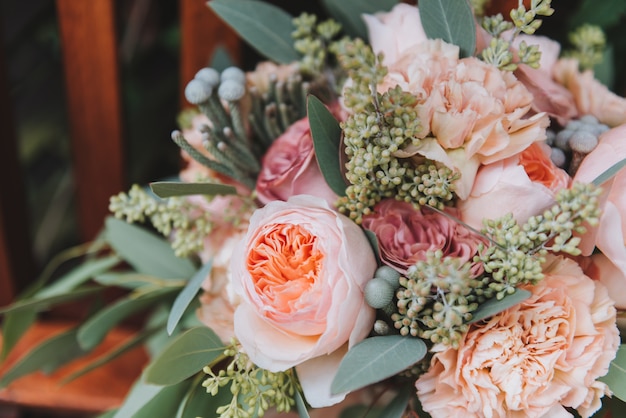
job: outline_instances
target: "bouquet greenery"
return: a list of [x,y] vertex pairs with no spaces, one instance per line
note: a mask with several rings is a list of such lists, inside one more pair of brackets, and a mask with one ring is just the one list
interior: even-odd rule
[[322,2],[332,19],[304,13],[295,18],[275,6],[256,0],[212,0],[208,5],[266,59],[253,70],[202,68],[184,89],[187,100],[198,108],[180,115],[181,130],[171,134],[187,163],[178,181],[154,183],[113,196],[102,236],[88,248],[83,264],[55,282],[41,285],[2,311],[5,354],[40,312],[54,305],[99,294],[109,287],[123,289],[125,296],[95,310],[79,327],[43,343],[2,377],[2,385],[39,367],[49,368],[94,349],[112,328],[134,313],[145,312],[146,322],[133,341],[107,354],[96,366],[138,343],[145,343],[152,359],[120,408],[105,417],[258,417],[284,413],[300,416],[437,417],[547,417],[620,415],[626,395],[626,361],[617,321],[626,304],[626,170],[626,103],[595,78],[592,69],[603,61],[606,40],[600,28],[585,25],[572,34],[573,49],[561,54],[558,42],[533,34],[553,11],[550,0],[522,2],[507,15],[486,16],[477,0],[420,0],[418,6],[389,0]]

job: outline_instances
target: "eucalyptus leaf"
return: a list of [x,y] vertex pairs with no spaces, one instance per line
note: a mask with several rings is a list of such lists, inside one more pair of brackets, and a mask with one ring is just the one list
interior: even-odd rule
[[172,385],[184,380],[197,373],[206,366],[222,356],[225,346],[219,338],[209,327],[199,327],[190,329],[173,340],[153,362],[146,369],[145,375],[147,383],[162,385]]
[[140,418],[171,417],[175,416],[178,408],[184,397],[190,382],[181,382],[175,385],[167,386],[160,386],[148,384],[140,380],[133,387],[122,405],[115,414],[113,418]]
[[310,415],[303,397],[300,391],[296,391],[295,395],[294,395],[296,407],[297,413],[298,411],[299,418],[310,418]]
[[106,238],[115,251],[140,273],[163,278],[189,278],[195,273],[196,269],[190,260],[177,257],[170,245],[166,240],[140,227],[109,216],[105,222],[106,230]]
[[53,283],[37,292],[33,298],[45,298],[64,294],[74,289],[96,275],[108,270],[115,266],[121,262],[121,258],[116,255],[112,255],[99,259],[93,259],[84,262],[67,274],[58,279]]
[[212,0],[208,4],[211,9],[226,23],[234,29],[247,43],[264,56],[276,62],[286,64],[299,60],[299,54],[295,51],[291,34],[295,29],[290,15],[278,7],[261,1],[251,0]]
[[111,410],[99,415],[96,417],[94,418],[114,418],[115,414],[117,413],[117,409],[112,409],[114,410]]
[[421,339],[396,335],[367,338],[351,348],[341,362],[337,373],[331,385],[331,393],[336,394],[352,391],[383,380],[404,370],[423,358],[427,351],[426,345]]
[[112,286],[130,289],[135,289],[149,285],[164,285],[164,281],[171,282],[171,279],[161,279],[151,276],[134,272],[120,271],[122,272],[112,272],[100,274],[93,277],[94,281],[104,286],[112,287]]
[[363,418],[378,418],[379,414],[383,411],[381,407],[372,407],[368,405],[358,404],[360,405],[353,405],[349,406],[341,411],[339,418],[352,418],[356,417]]
[[523,289],[516,288],[514,293],[508,295],[499,300],[494,297],[488,300],[479,306],[477,310],[472,313],[472,318],[468,323],[474,323],[499,313],[529,298],[532,294],[530,291]]
[[128,340],[99,357],[87,365],[64,378],[62,382],[64,384],[68,383],[106,364],[114,360],[120,356],[140,345],[148,338],[155,333],[158,329],[147,329],[149,330],[144,330],[134,335]]
[[170,336],[174,330],[174,329],[183,316],[187,308],[194,299],[200,289],[202,284],[212,269],[212,260],[210,260],[191,278],[185,287],[179,294],[175,300],[170,311],[167,323],[167,331]]
[[35,321],[37,316],[37,310],[24,310],[17,313],[10,313],[5,316],[2,323],[2,351],[0,359],[0,362],[6,358],[19,340]]
[[626,344],[621,344],[615,357],[610,364],[608,374],[598,379],[607,384],[613,393],[613,395],[621,400],[626,402]]
[[626,166],[626,158],[614,164],[608,169],[598,176],[591,182],[596,186],[600,186],[604,183],[609,180],[613,177],[622,169]]
[[144,310],[171,296],[177,288],[166,288],[144,294],[138,297],[128,296],[120,299],[98,312],[82,324],[79,329],[78,336],[79,344],[85,349],[90,349],[98,345],[105,337],[109,331],[121,321],[134,314]]
[[448,43],[460,46],[460,58],[473,56],[475,50],[476,40],[476,25],[471,7],[467,0],[419,0],[419,11],[422,25],[427,36],[432,39],[441,39]]
[[176,196],[201,195],[230,195],[237,194],[237,189],[233,186],[216,183],[195,183],[173,182],[155,182],[150,183],[150,187],[154,194],[162,198],[166,198]]
[[403,417],[412,395],[410,391],[406,388],[402,388],[396,396],[392,400],[384,409],[382,413],[378,415],[378,418],[401,418]]
[[362,17],[363,14],[374,14],[378,12],[384,12],[390,10],[400,1],[396,0],[322,0],[323,6],[334,19],[341,23],[344,30],[347,34],[353,37],[359,37],[365,40],[368,38],[367,28]]
[[17,313],[22,313],[26,311],[37,311],[37,312],[48,309],[49,307],[90,296],[103,290],[100,286],[88,286],[79,288],[67,293],[44,298],[32,298],[20,300],[13,304],[0,309],[0,314]]
[[76,329],[72,329],[54,336],[40,343],[23,357],[8,370],[4,374],[0,380],[0,387],[5,387],[13,381],[18,378],[37,371],[42,371],[51,372],[59,366],[75,359],[77,355],[85,354],[78,345],[76,339]]
[[321,171],[327,183],[330,187],[337,195],[341,196],[345,195],[346,184],[343,178],[340,160],[340,151],[341,129],[338,122],[331,113],[321,101],[313,95],[309,95],[307,101],[307,110],[314,146],[316,158]]

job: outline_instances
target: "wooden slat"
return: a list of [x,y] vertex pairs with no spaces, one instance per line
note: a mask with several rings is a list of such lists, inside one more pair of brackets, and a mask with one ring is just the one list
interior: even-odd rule
[[[63,380],[111,349],[118,346],[132,336],[132,331],[117,328],[108,334],[103,343],[88,356],[73,362],[49,375],[36,373],[17,379],[5,389],[0,390],[0,403],[4,403],[24,407],[49,410],[88,413],[99,413],[120,406],[132,384],[139,376],[148,359],[146,352],[142,347],[137,347],[109,363],[104,367],[99,368],[67,384],[60,384]],[[14,349],[0,369],[0,376],[23,355],[38,343],[69,328],[72,322],[41,322],[32,327]]]
[[78,204],[79,222],[83,239],[92,239],[100,229],[107,211],[110,196],[118,193],[125,188],[121,101],[113,0],[56,0],[66,78],[66,87],[73,155],[73,160]]
[[0,47],[0,126],[2,130],[0,137],[0,305],[6,305],[11,302],[17,290],[28,283],[33,273],[33,268],[29,232],[29,219],[26,207],[24,185],[22,178],[22,170],[19,163],[12,109],[12,99],[9,95],[4,50]]
[[208,65],[216,48],[220,46],[225,47],[236,64],[240,64],[240,41],[236,33],[220,20],[207,5],[205,0],[180,0],[181,52],[181,102],[184,106],[188,105],[183,96],[184,87],[193,77],[198,70]]

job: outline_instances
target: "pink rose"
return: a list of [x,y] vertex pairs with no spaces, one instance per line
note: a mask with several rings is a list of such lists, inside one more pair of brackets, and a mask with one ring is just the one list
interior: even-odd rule
[[428,38],[423,29],[419,12],[417,7],[402,3],[398,3],[390,12],[378,13],[374,15],[364,14],[363,17],[368,29],[369,38],[373,51],[377,54],[384,53],[384,64],[388,65],[395,62],[401,54],[414,45],[426,41]]
[[320,170],[315,157],[313,141],[308,120],[306,117],[291,125],[280,137],[275,140],[263,158],[261,171],[257,179],[256,189],[259,201],[264,204],[276,200],[286,200],[293,195],[302,194],[309,194],[326,200],[330,205],[334,205],[338,197],[327,184]]
[[533,293],[530,298],[507,310],[471,327],[457,350],[448,348],[435,354],[428,372],[416,381],[417,392],[425,411],[436,417],[488,417],[499,418],[517,416],[533,417],[558,416],[571,416],[564,407],[574,408],[584,417],[588,417],[599,409],[601,396],[609,393],[607,385],[596,379],[606,374],[620,342],[616,321],[616,311],[606,288],[602,284],[588,278],[573,260],[551,256],[544,267],[545,278],[535,286],[527,288]]
[[[584,255],[590,255],[596,246],[611,264],[612,268],[603,269],[608,273],[598,277],[609,287],[612,295],[618,296],[623,293],[623,287],[626,282],[626,170],[622,169],[620,172],[602,186],[604,190],[602,213],[599,225],[595,228],[588,227],[587,233],[583,234],[580,247]],[[603,133],[600,137],[598,146],[584,159],[574,177],[574,181],[589,183],[614,164],[626,158],[626,124]],[[626,308],[626,300],[621,300],[617,307]]]
[[559,59],[554,67],[552,76],[555,80],[566,88],[572,93],[575,105],[580,115],[590,114],[596,117],[600,122],[613,127],[626,123],[626,99],[617,95],[612,92],[604,85],[594,78],[594,74],[591,70],[587,70],[581,73],[578,69],[578,61],[574,59]]
[[542,144],[533,144],[519,155],[491,164],[483,166],[479,169],[473,189],[468,199],[458,202],[457,207],[461,213],[461,219],[470,226],[480,230],[483,226],[483,219],[497,219],[511,212],[519,224],[526,222],[529,217],[540,214],[555,203],[554,196],[557,191],[568,186],[570,182],[570,178],[566,172],[554,165],[547,155]]
[[[367,26],[370,44],[375,54],[384,53],[383,64],[389,65],[397,61],[402,54],[413,46],[428,40],[422,24],[418,7],[402,3],[398,3],[388,12],[377,13],[374,15],[364,14],[363,18]],[[476,51],[480,51],[488,45],[488,34],[480,25],[476,25]]]
[[372,278],[377,266],[374,254],[363,231],[349,219],[333,210],[325,201],[313,196],[299,195],[284,201],[270,202],[252,215],[247,235],[233,253],[231,267],[234,292],[242,299],[235,312],[235,333],[244,350],[255,364],[271,371],[283,371],[295,366],[307,400],[314,407],[328,406],[341,401],[344,396],[330,396],[330,385],[340,361],[348,348],[365,338],[372,328],[375,314],[364,300],[363,291],[365,284]]
[[[472,232],[457,222],[426,207],[421,210],[416,210],[411,204],[393,199],[385,199],[376,205],[373,214],[365,216],[362,223],[364,228],[373,232],[377,236],[382,262],[405,274],[407,269],[419,261],[426,260],[426,253],[441,250],[444,256],[458,258],[465,262],[471,262],[476,254],[479,243],[486,243],[480,235]],[[472,272],[476,276],[482,273],[482,266],[479,262],[472,267]],[[453,208],[447,208],[445,212],[458,219],[459,213]]]

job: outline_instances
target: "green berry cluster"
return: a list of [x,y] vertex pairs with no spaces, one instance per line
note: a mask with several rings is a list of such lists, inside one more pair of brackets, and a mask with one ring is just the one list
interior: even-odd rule
[[468,327],[467,323],[471,318],[471,313],[479,307],[475,297],[472,292],[473,288],[479,286],[471,276],[471,263],[462,263],[459,258],[445,257],[441,251],[427,253],[426,259],[410,267],[405,276],[401,276],[399,280],[399,288],[396,293],[397,303],[397,311],[390,316],[395,328],[399,330],[400,334],[423,338],[435,343],[440,343],[457,347]]
[[294,48],[303,56],[300,62],[300,69],[304,74],[315,75],[322,73],[328,63],[330,57],[329,52],[329,46],[337,36],[341,30],[341,25],[333,19],[330,19],[320,23],[317,22],[317,16],[308,13],[304,13],[292,20],[296,28],[292,35],[295,41]]
[[[180,197],[171,197],[165,200],[158,200],[137,185],[133,185],[127,193],[123,192],[111,197],[108,209],[118,218],[123,219],[130,223],[142,223],[149,221],[156,230],[164,236],[172,238],[172,247],[178,257],[187,257],[202,250],[205,238],[212,232],[214,225],[209,213],[204,210],[200,210],[188,200]],[[226,216],[226,220],[236,224],[241,220],[242,214],[234,211],[230,216]]]
[[454,181],[459,177],[453,171],[428,160],[423,160],[416,163],[415,159],[397,157],[398,153],[410,146],[417,146],[421,143],[417,135],[421,127],[416,108],[418,101],[416,97],[397,86],[381,94],[376,88],[386,74],[386,68],[381,64],[383,56],[376,56],[368,45],[359,39],[337,43],[337,55],[342,66],[353,82],[344,90],[344,103],[353,113],[341,124],[347,161],[345,165],[348,184],[345,197],[340,198],[338,205],[339,210],[358,223],[370,212],[372,207],[385,197],[392,197],[419,205],[426,204],[441,208],[447,202],[453,199]]
[[534,284],[543,278],[542,264],[545,260],[544,256],[548,251],[565,253],[575,256],[581,254],[578,245],[581,239],[574,233],[584,233],[585,229],[583,224],[596,225],[599,220],[600,213],[598,201],[601,190],[591,184],[576,183],[569,189],[562,189],[556,196],[556,204],[541,215],[533,216],[521,227],[510,214],[496,220],[485,220],[483,232],[494,245],[480,249],[477,259],[483,263],[485,271],[490,279],[483,282],[485,286],[476,294],[488,299],[494,296],[499,299],[513,292],[517,286],[528,283]]
[[232,359],[227,367],[218,371],[217,374],[208,366],[202,370],[209,376],[202,384],[212,396],[217,395],[221,388],[228,386],[229,390],[232,395],[231,402],[217,408],[216,413],[223,418],[239,418],[262,417],[269,408],[275,407],[278,412],[289,412],[295,404],[295,395],[299,388],[296,377],[292,370],[274,373],[253,365],[248,356],[240,350],[234,342],[224,352],[224,356]]
[[591,69],[602,62],[606,45],[606,37],[601,27],[589,24],[584,24],[569,34],[569,40],[575,49],[566,51],[565,55],[577,59],[579,62],[580,68],[584,70]]
[[[493,65],[502,70],[509,71],[514,71],[520,63],[528,65],[533,68],[539,68],[541,53],[537,45],[529,45],[523,41],[518,45],[517,60],[514,60],[514,55],[511,50],[511,45],[514,38],[521,33],[532,34],[541,26],[542,20],[536,17],[541,16],[551,16],[555,10],[551,8],[551,0],[531,0],[530,10],[520,1],[518,8],[511,10],[510,14],[511,22],[505,20],[501,14],[483,18],[481,24],[486,31],[493,36],[488,47],[481,52],[481,56],[484,61]],[[505,39],[505,33],[511,29],[510,33]]]

